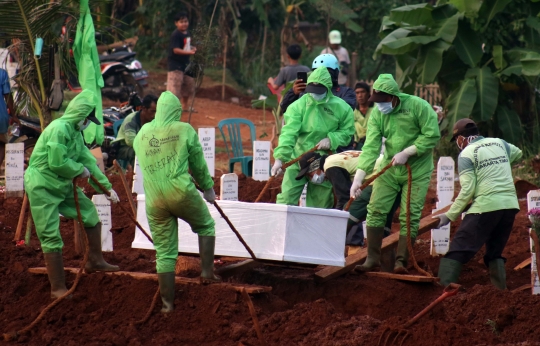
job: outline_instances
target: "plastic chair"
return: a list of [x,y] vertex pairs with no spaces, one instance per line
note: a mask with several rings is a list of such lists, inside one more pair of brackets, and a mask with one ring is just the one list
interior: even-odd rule
[[116,138],[118,134],[118,131],[120,127],[124,121],[126,119],[120,119],[116,121],[115,121],[113,125],[113,129],[114,135]]
[[[229,172],[234,172],[234,165],[237,161],[241,163],[242,173],[250,177],[252,176],[252,168],[253,156],[244,156],[240,129],[242,124],[249,126],[252,146],[255,138],[255,126],[251,121],[241,118],[231,118],[222,120],[218,123],[218,127],[224,140],[227,154],[229,158]],[[228,134],[231,147],[231,153],[229,150],[228,142],[224,132],[224,127],[226,127]]]

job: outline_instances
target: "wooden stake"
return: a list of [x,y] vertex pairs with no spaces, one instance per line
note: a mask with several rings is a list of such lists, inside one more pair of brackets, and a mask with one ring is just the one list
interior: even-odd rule
[[227,56],[228,36],[229,35],[225,35],[224,49],[223,54],[223,63],[222,82],[222,96],[221,98],[223,102],[225,98],[225,94],[226,74],[226,70]]
[[33,220],[30,209],[28,212],[28,218],[26,227],[25,240],[25,245],[28,246],[29,246],[31,238],[31,233],[33,226]]
[[73,221],[74,233],[74,245],[75,253],[79,255],[80,254],[81,254],[84,247],[81,246],[81,231],[77,219],[74,219]]
[[516,271],[520,270],[530,265],[531,265],[532,261],[531,257],[528,258],[516,266],[514,269]]
[[26,193],[25,192],[23,199],[23,201],[18,221],[18,223],[14,238],[13,240],[15,241],[19,241],[21,237],[22,230],[25,216],[27,207],[28,207],[28,198]]
[[381,278],[393,279],[397,280],[408,281],[424,283],[429,283],[438,282],[440,279],[437,277],[430,277],[415,275],[406,275],[398,274],[383,272],[368,272],[366,273],[368,276],[383,277]]
[[262,346],[265,346],[266,344],[264,340],[255,309],[250,297],[249,296],[244,287],[241,291],[241,293],[247,304],[252,318],[257,335]]
[[[272,288],[273,287],[230,283],[223,282],[221,283],[210,284],[213,285],[239,292],[245,291],[250,294],[264,293],[271,292]],[[102,274],[113,276],[122,275],[127,275],[138,280],[149,280],[158,281],[157,274],[143,273],[137,272],[120,271],[116,272],[102,272]],[[182,284],[201,285],[199,278],[188,278],[175,276],[175,283]],[[47,274],[47,269],[44,267],[36,267],[27,269],[29,273],[38,274]],[[63,270],[73,273],[77,273],[81,268],[73,268],[67,267]],[[85,273],[82,275],[89,275]]]
[[121,167],[115,159],[113,163],[118,173],[119,174],[123,185],[132,211],[134,217],[137,217],[137,211],[135,203],[133,200],[132,193],[131,193],[125,176]]

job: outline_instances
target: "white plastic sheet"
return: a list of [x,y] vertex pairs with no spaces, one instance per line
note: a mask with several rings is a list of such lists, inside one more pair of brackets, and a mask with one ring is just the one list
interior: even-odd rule
[[[344,252],[348,212],[311,208],[305,208],[275,204],[259,203],[249,203],[233,201],[218,201],[220,206],[258,258],[279,261],[288,261],[324,265],[343,266],[345,262]],[[214,207],[208,204],[210,213],[216,222],[216,247],[215,254],[223,256],[250,257],[248,253],[227,224]],[[179,220],[179,252],[192,253],[198,253],[198,237],[185,222]],[[138,205],[137,220],[146,230],[150,231],[145,211],[145,195],[138,195]],[[154,249],[152,245],[137,228],[132,248]]]

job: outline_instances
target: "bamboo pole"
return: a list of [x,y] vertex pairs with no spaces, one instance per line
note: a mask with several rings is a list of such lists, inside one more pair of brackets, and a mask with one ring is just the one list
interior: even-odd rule
[[25,192],[23,199],[23,201],[21,209],[17,227],[13,241],[19,241],[21,236],[23,225],[27,207],[28,205],[28,198],[26,193]]

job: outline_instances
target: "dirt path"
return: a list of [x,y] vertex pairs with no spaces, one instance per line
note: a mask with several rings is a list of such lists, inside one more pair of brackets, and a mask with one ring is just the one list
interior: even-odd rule
[[[129,277],[109,277],[102,274],[93,274],[83,278],[72,300],[62,302],[28,335],[20,336],[18,342],[30,345],[241,345],[259,345],[247,306],[239,294],[214,286],[177,286],[176,312],[167,318],[157,313],[160,303],[146,325],[134,327],[133,323],[143,316],[157,287],[156,282],[136,280]],[[257,295],[253,299],[267,345],[375,345],[384,326],[398,326],[423,308],[441,294],[441,288],[431,285],[421,285],[350,274],[322,284],[314,283],[312,276],[316,268],[295,269],[265,265],[230,280],[238,282],[273,286],[273,293]],[[516,293],[496,291],[490,284],[481,251],[463,270],[460,280],[466,291],[442,303],[410,329],[411,335],[403,345],[533,345],[540,342],[540,335],[536,332],[540,326],[540,297],[531,296],[529,290]],[[21,199],[5,199],[0,195],[2,210],[0,218],[0,321],[2,332],[12,331],[29,324],[49,302],[49,284],[45,275],[27,274],[28,267],[44,266],[40,245],[34,233],[30,247],[16,247],[12,241],[21,204]],[[155,273],[155,252],[130,248],[134,233],[134,226],[118,207],[113,206],[113,232],[115,251],[104,255],[109,262],[120,265],[122,270]],[[508,288],[512,290],[530,282],[530,270],[513,271],[513,267],[529,256],[525,201],[520,201],[522,211],[518,214],[514,229],[504,253],[507,258]],[[72,221],[62,220],[61,230],[65,244],[64,255],[66,266],[77,266],[81,258],[73,253]],[[415,251],[421,265],[437,274],[439,259],[429,257],[428,234],[421,236]],[[241,176],[240,200],[253,200],[263,185]],[[428,215],[434,204],[434,190],[430,189],[423,214]],[[125,205],[127,200],[117,176],[110,176]],[[185,257],[194,267],[184,275],[197,276],[198,258]],[[280,187],[277,183],[265,200],[273,201]],[[68,274],[68,286],[72,284],[75,275]],[[95,191],[86,185],[86,194],[91,195]]]

